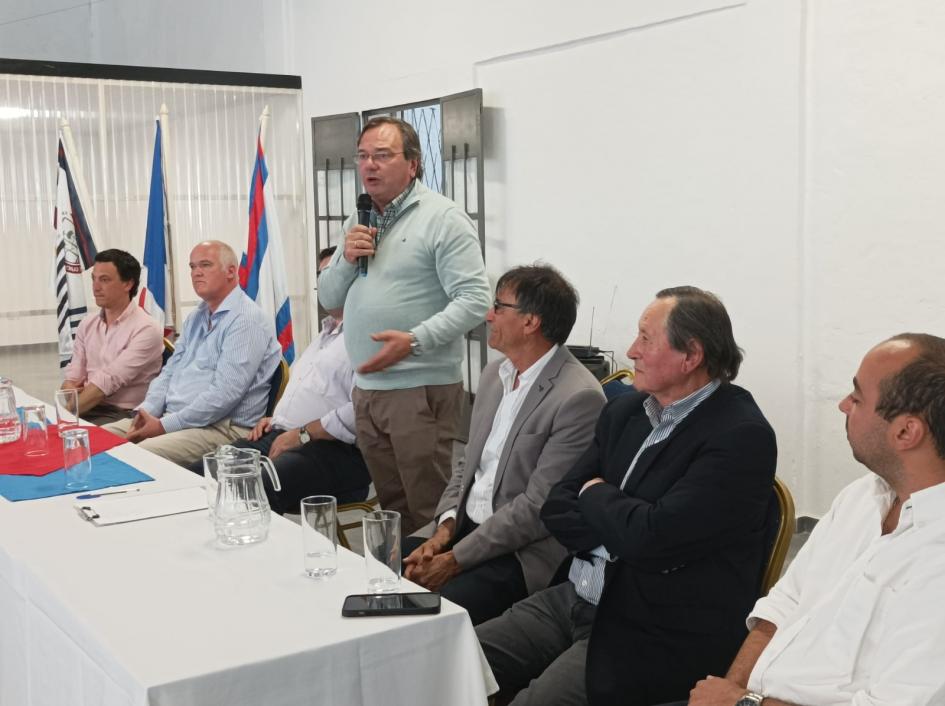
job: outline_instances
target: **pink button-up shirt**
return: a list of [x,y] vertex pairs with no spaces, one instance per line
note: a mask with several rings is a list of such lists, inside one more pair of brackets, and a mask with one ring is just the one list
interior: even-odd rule
[[143,400],[150,382],[159,374],[162,365],[163,337],[161,327],[132,300],[127,307],[111,325],[106,324],[104,309],[94,315],[88,315],[80,324],[76,333],[72,360],[65,370],[64,379],[85,384],[91,383],[103,392],[105,403],[128,409],[136,408]]

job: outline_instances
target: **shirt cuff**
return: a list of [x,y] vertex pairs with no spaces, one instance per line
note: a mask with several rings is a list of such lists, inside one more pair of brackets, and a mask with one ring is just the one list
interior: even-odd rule
[[437,519],[437,527],[447,520],[451,519],[455,520],[457,516],[457,512],[456,509],[451,509],[442,513]]
[[326,432],[339,441],[348,444],[355,444],[355,437],[347,427],[342,422],[336,410],[333,410],[326,414],[319,420]]
[[169,414],[159,419],[164,429],[165,433],[170,433],[182,430],[183,429],[183,425],[178,414]]
[[609,562],[613,561],[613,557],[609,552],[603,545],[599,545],[593,549],[590,553],[591,555],[602,558]]

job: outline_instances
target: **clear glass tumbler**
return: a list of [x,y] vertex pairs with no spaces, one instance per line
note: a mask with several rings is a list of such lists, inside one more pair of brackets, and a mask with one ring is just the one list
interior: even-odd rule
[[380,510],[365,514],[362,520],[364,551],[368,591],[374,593],[383,593],[396,591],[399,586],[401,563],[401,519],[399,511]]
[[25,453],[29,456],[42,456],[48,453],[47,443],[48,437],[46,410],[46,404],[34,404],[23,406],[23,438],[25,442]]
[[63,445],[63,450],[66,488],[70,490],[82,490],[88,488],[92,469],[89,437],[87,429],[75,428],[62,432],[61,437]]
[[60,438],[64,431],[79,427],[79,420],[78,411],[79,407],[78,400],[78,391],[74,389],[61,389],[56,391],[55,396],[55,403],[57,418],[57,427]]
[[21,422],[16,405],[15,394],[12,383],[8,378],[0,377],[0,444],[12,443],[18,441],[21,435]]
[[314,578],[326,578],[334,575],[337,570],[337,501],[334,496],[324,495],[304,497],[300,503],[304,570],[307,575]]

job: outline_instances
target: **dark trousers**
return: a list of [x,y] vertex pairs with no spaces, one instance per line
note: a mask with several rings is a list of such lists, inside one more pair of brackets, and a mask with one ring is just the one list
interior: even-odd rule
[[[448,581],[441,587],[440,592],[443,597],[465,608],[470,615],[473,625],[477,625],[501,614],[517,601],[527,597],[527,590],[521,566],[514,554],[506,554],[468,568],[462,568],[462,572]],[[419,537],[406,537],[402,544],[402,556],[406,557],[426,540]],[[478,525],[467,521],[458,536],[454,538],[453,543],[473,532]]]
[[100,426],[133,417],[135,413],[133,409],[129,409],[121,408],[110,404],[102,403],[80,415],[83,419],[93,424]]
[[[273,461],[282,486],[281,491],[275,492],[266,473],[262,475],[266,494],[273,511],[279,514],[299,512],[301,499],[310,495],[334,495],[339,504],[364,500],[367,496],[371,479],[362,455],[357,446],[337,441],[314,440],[295,449],[285,452]],[[272,430],[256,441],[245,439],[234,442],[233,447],[255,449],[266,455],[282,430]],[[194,472],[203,475],[202,460],[189,468]]]
[[477,626],[476,631],[481,647],[501,690],[497,703],[503,703],[514,694],[511,706],[587,706],[585,671],[588,642],[597,608],[578,596],[571,582],[564,582],[540,591],[517,603],[501,616]]

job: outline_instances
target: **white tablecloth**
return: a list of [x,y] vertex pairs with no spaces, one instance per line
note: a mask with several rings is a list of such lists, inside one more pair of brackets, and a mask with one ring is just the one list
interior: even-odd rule
[[[346,594],[366,592],[363,558],[339,548],[339,574],[325,582],[308,579],[302,572],[301,529],[274,514],[268,541],[244,547],[224,548],[216,544],[206,511],[99,528],[81,519],[73,509],[74,495],[55,498],[12,503],[0,498],[0,706],[142,705],[205,706],[384,705],[483,704],[496,687],[466,612],[445,600],[437,616],[370,618],[341,618],[341,605]],[[200,484],[201,478],[127,443],[109,452],[156,478],[139,486],[152,490]],[[405,580],[402,590],[418,590]]]

